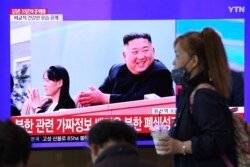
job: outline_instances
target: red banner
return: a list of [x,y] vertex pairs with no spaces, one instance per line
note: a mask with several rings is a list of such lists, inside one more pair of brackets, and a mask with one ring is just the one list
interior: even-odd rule
[[11,8],[10,11],[10,15],[41,15],[48,14],[48,9],[46,8]]
[[[105,119],[114,119],[123,121],[130,125],[134,127],[138,133],[144,134],[150,132],[150,127],[161,124],[167,126],[169,129],[175,118],[175,108],[152,108],[152,113],[148,114],[132,115],[125,112],[120,114],[114,114],[116,115],[111,114],[87,115],[75,115],[53,116],[40,116],[42,115],[22,116],[12,117],[12,120],[18,125],[24,128],[31,136],[52,135],[82,135],[86,134],[93,125],[99,121]],[[244,118],[244,107],[234,107],[230,109],[236,114]]]
[[87,134],[91,126],[92,126],[99,121],[105,119],[111,119],[120,120],[125,122],[131,125],[135,128],[138,133],[149,133],[150,129],[149,128],[154,125],[161,124],[165,125],[169,128],[173,122],[175,118],[175,114],[169,114],[160,116],[154,115],[127,115],[97,116],[67,116],[61,117],[63,116],[51,117],[52,116],[44,117],[13,117],[12,120],[18,125],[26,129],[28,133],[32,136],[43,135],[74,135]]

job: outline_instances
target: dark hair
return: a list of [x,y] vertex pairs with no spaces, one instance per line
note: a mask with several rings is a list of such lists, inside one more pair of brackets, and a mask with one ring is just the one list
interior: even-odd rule
[[136,39],[142,38],[146,39],[151,43],[152,43],[151,36],[149,34],[145,33],[140,33],[142,34],[136,33],[130,33],[132,34],[128,34],[123,37],[123,41],[124,45],[126,45],[130,42],[129,41]]
[[13,166],[14,166],[21,162],[26,166],[27,162],[29,158],[31,147],[31,141],[30,137],[26,131],[22,128],[16,125],[12,122],[9,120],[5,121],[0,121],[0,165],[1,167],[6,165]]
[[58,81],[62,79],[63,83],[60,91],[60,95],[57,107],[54,109],[57,110],[61,108],[73,108],[75,107],[75,103],[74,102],[70,96],[69,92],[70,82],[68,71],[63,67],[58,65],[57,66],[53,66],[49,67],[49,69],[45,72],[47,75],[48,79],[54,81]]
[[10,89],[12,93],[14,85],[14,80],[12,75],[10,73],[10,82],[11,86]]
[[219,35],[211,28],[205,28],[200,32],[189,32],[182,35],[177,38],[174,43],[174,47],[177,43],[180,43],[181,47],[187,51],[188,55],[192,57],[192,56],[197,55],[199,59],[199,64],[203,69],[203,70],[207,72],[211,78],[214,86],[218,92],[222,95],[226,97],[229,95],[230,85],[230,72],[227,59],[226,53],[221,39]]
[[230,72],[227,58],[226,54],[221,38],[213,29],[209,28],[204,28],[202,32],[201,31],[201,35],[205,42],[206,51],[206,55],[209,68],[209,74],[213,81],[213,83],[216,89],[223,95],[227,97],[229,96],[230,85],[230,81],[231,77],[230,76]]
[[136,146],[136,142],[137,136],[136,132],[134,128],[128,125],[124,122],[116,120],[111,120],[108,119],[100,121],[92,127],[88,133],[88,141],[89,145],[92,144],[97,145],[95,146],[104,147],[102,146],[110,140],[110,139],[117,142],[123,142]]

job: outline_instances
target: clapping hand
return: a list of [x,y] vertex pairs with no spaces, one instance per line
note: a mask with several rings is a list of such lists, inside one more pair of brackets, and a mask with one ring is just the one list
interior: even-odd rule
[[42,107],[48,102],[53,99],[49,96],[40,97],[38,89],[32,88],[28,90],[28,98],[30,106],[34,109],[39,108],[37,107]]

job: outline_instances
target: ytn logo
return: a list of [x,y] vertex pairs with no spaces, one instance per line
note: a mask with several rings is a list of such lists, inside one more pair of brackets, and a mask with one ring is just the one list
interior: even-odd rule
[[244,13],[245,11],[245,6],[229,6],[228,8],[230,13]]

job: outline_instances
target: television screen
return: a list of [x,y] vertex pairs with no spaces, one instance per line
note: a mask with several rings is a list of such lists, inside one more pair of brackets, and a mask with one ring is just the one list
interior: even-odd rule
[[[1,106],[1,119],[10,117],[9,104],[10,91],[9,86],[9,72],[13,75],[15,83],[14,90],[12,97],[19,110],[25,100],[26,92],[29,87],[36,87],[43,96],[43,75],[46,69],[52,65],[62,65],[68,70],[70,77],[70,93],[73,98],[80,90],[87,90],[89,85],[97,87],[102,83],[112,65],[123,62],[122,52],[123,50],[123,44],[122,40],[123,36],[129,33],[149,33],[152,38],[152,42],[155,49],[155,58],[163,62],[170,71],[173,67],[172,63],[175,55],[174,53],[173,44],[176,37],[188,31],[200,31],[205,27],[209,27],[213,28],[221,35],[226,51],[231,69],[244,75],[245,84],[247,86],[249,73],[248,66],[249,61],[247,57],[250,53],[249,48],[249,32],[246,31],[249,26],[249,21],[247,17],[247,1],[225,0],[219,2],[215,0],[205,1],[202,2],[198,1],[189,2],[182,0],[171,2],[147,0],[129,1],[120,2],[111,0],[91,1],[64,0],[64,2],[60,1],[54,1],[32,2],[28,1],[24,2],[12,1],[4,5],[4,14],[6,17],[3,21],[3,36],[6,43],[1,46],[4,50],[1,74],[3,80],[1,98],[3,102]],[[32,137],[34,148],[63,147],[81,147],[86,144],[86,130],[81,133],[69,133],[65,135],[61,135],[46,133],[49,129],[38,135],[34,133]],[[139,135],[138,145],[153,145],[152,141],[147,129]],[[33,119],[23,116],[21,125],[26,126],[32,125],[31,120],[37,121],[35,115]],[[248,105],[245,103],[245,119],[250,123],[250,117],[248,110]],[[249,87],[245,86],[245,102],[249,99],[248,91]],[[47,124],[43,122],[38,122],[36,126]],[[81,118],[81,115],[75,115],[75,119]],[[50,121],[48,116],[47,123]],[[167,123],[170,124],[172,120]]]

